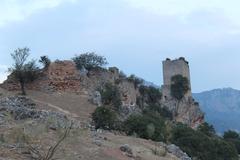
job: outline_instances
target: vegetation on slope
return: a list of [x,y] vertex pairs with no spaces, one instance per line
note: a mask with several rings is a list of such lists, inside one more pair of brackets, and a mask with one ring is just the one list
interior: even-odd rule
[[185,77],[184,77],[181,75],[176,75],[172,77],[171,80],[172,81],[171,88],[171,95],[178,100],[181,100],[184,96],[189,90],[189,80]]
[[[232,131],[226,132],[223,138],[216,135],[213,127],[209,124],[205,123],[196,130],[194,130],[182,124],[177,124],[171,121],[171,113],[160,104],[161,97],[161,93],[159,89],[153,87],[141,86],[141,82],[133,76],[130,76],[129,80],[133,82],[141,94],[138,98],[138,104],[142,111],[141,113],[132,115],[123,121],[119,119],[120,110],[118,109],[121,105],[121,101],[120,94],[117,87],[112,84],[106,84],[102,90],[101,90],[104,106],[98,107],[92,115],[96,128],[100,128],[110,130],[118,130],[124,132],[128,135],[133,135],[139,137],[156,141],[164,141],[168,143],[173,143],[177,145],[188,154],[195,159],[200,160],[237,160],[240,146],[240,141],[239,134]],[[34,74],[37,68],[34,61],[26,62],[30,50],[26,49],[18,49],[12,56],[15,62],[11,71],[18,79],[21,85],[23,85],[22,89],[24,89],[24,84],[29,80],[33,80]],[[73,59],[80,69],[81,68],[91,69],[101,67],[106,64],[106,58],[92,54],[83,54]],[[186,94],[189,89],[188,80],[183,77],[177,75],[172,78],[171,94],[177,99],[180,100]],[[49,62],[46,57],[41,60],[47,66]]]
[[[113,130],[118,130],[124,132],[128,135],[134,136],[147,139],[150,139],[154,141],[163,141],[168,143],[172,143],[177,145],[185,152],[194,159],[199,160],[238,160],[238,143],[236,143],[237,140],[228,139],[217,136],[213,127],[207,123],[203,123],[197,130],[193,130],[193,129],[187,126],[180,123],[175,123],[171,121],[172,117],[172,113],[165,108],[161,106],[159,102],[161,99],[161,92],[157,88],[145,86],[138,86],[141,95],[138,99],[138,105],[142,110],[142,114],[134,114],[129,117],[124,121],[120,121],[117,116],[111,116],[114,115],[118,115],[119,110],[112,110],[111,115],[105,116],[101,115],[101,118],[106,117],[104,121],[111,117],[115,117],[115,120],[111,118],[111,123],[117,123],[115,124],[110,124],[113,126],[119,126],[109,128]],[[185,88],[185,91],[177,91],[176,98],[182,98],[185,93],[187,92],[186,81],[179,77],[181,83],[176,82],[176,86],[184,85],[179,88]],[[109,90],[108,94],[110,99],[112,98],[112,95],[116,95],[113,90]],[[105,126],[98,125],[98,128],[105,128]],[[110,109],[113,108],[110,106],[106,106]],[[93,113],[94,117],[97,114]],[[99,108],[95,111],[99,110]],[[97,122],[94,123],[98,124]]]

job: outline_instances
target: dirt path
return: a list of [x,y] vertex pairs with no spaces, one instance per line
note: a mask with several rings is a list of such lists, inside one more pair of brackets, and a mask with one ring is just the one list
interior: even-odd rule
[[46,105],[47,106],[55,109],[58,110],[58,111],[71,116],[71,117],[75,118],[79,117],[77,114],[71,113],[67,110],[65,110],[58,106],[48,103],[42,101],[32,98],[31,98],[34,102]]
[[82,121],[88,121],[92,114],[96,108],[96,106],[91,104],[88,99],[89,97],[85,95],[79,95],[71,93],[59,93],[49,94],[37,91],[27,91],[29,97],[37,103],[38,103],[42,104],[43,108],[43,109],[50,110],[59,111],[63,113],[67,114]]

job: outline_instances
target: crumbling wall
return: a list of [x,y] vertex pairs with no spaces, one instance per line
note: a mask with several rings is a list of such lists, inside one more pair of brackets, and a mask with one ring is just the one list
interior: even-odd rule
[[[195,128],[204,121],[204,115],[202,111],[201,111],[198,103],[194,101],[192,97],[191,86],[189,65],[185,58],[181,57],[181,58],[174,60],[166,59],[163,63],[163,77],[164,83],[162,87],[161,86],[162,94],[162,105],[168,108],[173,114],[174,120],[178,122],[181,122]],[[171,96],[171,78],[176,75],[181,75],[184,77],[188,78],[189,82],[189,90],[180,101]]]
[[171,78],[176,75],[181,75],[189,80],[189,88],[190,88],[188,92],[185,96],[187,97],[191,97],[192,95],[191,90],[190,73],[189,65],[185,58],[181,57],[181,58],[173,60],[167,59],[164,61],[163,62],[163,79],[164,83],[162,88],[163,88],[162,92],[164,97],[168,97],[170,96],[170,92],[169,92],[171,85]]
[[[33,90],[39,90],[45,92],[75,92],[75,93],[88,95],[90,97],[96,97],[96,91],[107,83],[111,83],[118,86],[120,90],[122,102],[124,106],[131,106],[136,105],[136,99],[137,95],[136,94],[137,90],[134,86],[133,82],[130,82],[126,80],[122,80],[120,83],[116,83],[120,78],[119,69],[115,67],[111,67],[108,69],[101,68],[95,69],[88,71],[84,71],[84,74],[76,68],[75,62],[68,60],[64,61],[57,61],[50,64],[47,70],[43,70],[39,71],[39,76],[34,82],[26,84],[26,89]],[[13,91],[16,90],[20,90],[20,85],[13,77],[9,76],[8,78],[2,85],[3,88]]]

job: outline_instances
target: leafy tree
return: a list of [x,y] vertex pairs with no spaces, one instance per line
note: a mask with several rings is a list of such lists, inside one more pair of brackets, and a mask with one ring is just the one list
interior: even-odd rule
[[171,95],[178,100],[181,100],[184,96],[189,90],[190,89],[189,86],[189,80],[185,77],[184,77],[181,75],[176,75],[172,77],[171,80],[172,81],[171,88]]
[[189,155],[194,159],[203,160],[238,160],[238,155],[235,147],[230,143],[216,136],[217,137],[210,137],[205,134],[202,132],[193,130],[185,125],[181,124],[177,124],[173,129],[172,131],[171,142],[172,143],[176,144],[178,146]]
[[98,55],[92,52],[93,53],[86,53],[78,55],[73,58],[73,60],[75,63],[77,68],[80,69],[84,68],[88,70],[90,70],[96,68],[100,68],[108,64],[108,63],[105,57],[101,56]]
[[118,108],[122,105],[120,92],[117,86],[113,85],[110,83],[106,83],[104,87],[100,92],[101,92],[102,102],[104,105],[108,105],[116,107],[114,108],[116,109],[120,109]]
[[51,60],[47,57],[49,56],[41,56],[39,62],[43,64],[45,70],[46,69],[47,69],[51,63]]
[[210,136],[210,137],[215,135],[215,130],[213,126],[214,125],[211,125],[206,122],[202,124],[198,127],[198,131],[202,132],[203,133],[208,136]]
[[152,105],[158,103],[159,100],[161,100],[162,94],[159,89],[152,86],[146,86],[142,85],[139,87],[139,91],[142,97],[143,99],[144,97],[145,102],[150,105]]
[[98,107],[92,115],[92,118],[95,124],[96,129],[100,128],[103,129],[110,130],[115,128],[115,123],[117,119],[116,113],[110,109],[106,107],[102,106],[104,107]]
[[225,132],[223,137],[224,137],[225,140],[233,144],[236,148],[239,154],[240,154],[240,137],[239,133],[238,133],[234,131],[228,130],[230,131]]
[[29,56],[30,49],[28,48],[19,48],[13,52],[11,55],[14,61],[14,63],[10,69],[9,70],[9,71],[16,80],[20,83],[22,94],[25,95],[26,93],[25,88],[25,84],[36,79],[38,74],[38,68],[35,61],[33,60],[29,62],[27,62],[27,59]]
[[150,105],[146,107],[143,111],[143,113],[150,112],[159,113],[160,115],[161,116],[166,119],[172,120],[173,118],[173,116],[171,110],[170,112],[168,108],[160,106],[161,105]]
[[149,114],[137,115],[132,115],[123,123],[124,131],[129,135],[133,135],[135,134],[141,138],[150,139],[157,141],[165,141],[166,135],[165,129],[166,127],[163,119],[159,115],[152,113],[147,113]]
[[223,136],[224,138],[225,139],[240,139],[240,137],[238,133],[234,131],[230,130],[226,132],[225,131]]

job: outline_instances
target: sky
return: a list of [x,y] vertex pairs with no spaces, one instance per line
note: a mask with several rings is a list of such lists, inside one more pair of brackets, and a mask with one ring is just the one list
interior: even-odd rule
[[184,57],[189,61],[190,67],[192,88],[193,92],[199,92],[216,88],[233,87],[231,88],[240,89],[240,74],[237,73],[240,66],[240,12],[239,8],[240,4],[239,0],[159,0],[50,0],[0,0],[0,82],[7,78],[7,70],[13,62],[10,55],[16,48],[29,47],[31,50],[31,58],[37,59],[42,55],[48,55],[52,60],[59,59],[70,59],[76,55],[87,52],[94,52],[107,58],[109,65],[118,67],[128,75],[132,73],[147,80],[159,85],[163,84],[162,69],[162,61],[168,58],[174,59],[180,57]]

